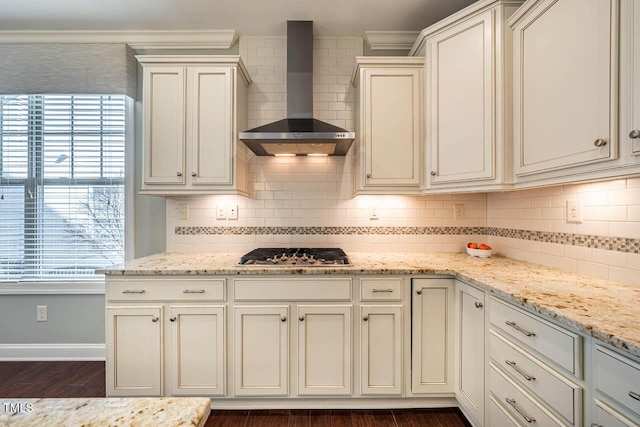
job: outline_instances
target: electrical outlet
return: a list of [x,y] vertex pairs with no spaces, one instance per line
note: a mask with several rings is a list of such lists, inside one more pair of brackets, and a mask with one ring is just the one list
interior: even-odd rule
[[40,322],[47,322],[48,320],[47,305],[42,305],[44,306],[37,306],[37,321]]
[[377,212],[377,208],[375,207],[371,207],[369,210],[369,216],[370,220],[375,220],[379,219]]
[[464,205],[462,204],[455,204],[454,207],[453,216],[454,220],[460,220],[464,219]]
[[189,218],[189,205],[187,204],[178,204],[177,207],[177,216],[179,220],[188,220]]
[[567,200],[567,206],[566,219],[568,223],[582,223],[582,205],[581,200],[577,199]]
[[237,220],[238,218],[238,205],[232,205],[228,207],[227,208],[227,218],[230,220]]
[[217,205],[216,208],[216,219],[220,220],[224,220],[227,219],[227,215],[226,208],[224,205]]

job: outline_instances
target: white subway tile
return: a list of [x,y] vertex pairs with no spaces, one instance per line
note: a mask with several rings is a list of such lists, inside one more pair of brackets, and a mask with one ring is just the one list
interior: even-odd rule
[[577,272],[580,274],[608,280],[609,278],[609,266],[602,264],[590,262],[582,261],[578,261],[577,266]]
[[638,270],[634,270],[630,269],[611,266],[609,269],[609,279],[613,281],[624,283],[636,286],[640,286],[640,274],[638,274]]

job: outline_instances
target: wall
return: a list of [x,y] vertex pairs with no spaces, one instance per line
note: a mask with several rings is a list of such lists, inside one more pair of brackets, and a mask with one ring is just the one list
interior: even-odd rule
[[[541,264],[600,278],[636,285],[640,284],[640,178],[610,180],[605,182],[569,185],[502,193],[488,193],[487,198],[487,223],[489,234],[502,234],[502,236],[488,235],[488,241],[500,255]],[[566,222],[566,202],[570,199],[580,199],[583,204],[583,222],[578,224]],[[504,230],[492,230],[491,227],[499,227]]]
[[[223,251],[246,252],[258,246],[339,246],[349,251],[461,251],[472,233],[486,225],[486,194],[423,196],[360,196],[353,198],[354,162],[353,148],[347,157],[311,158],[307,157],[287,158],[260,157],[252,156],[250,160],[250,182],[251,198],[223,196],[171,198],[167,200],[167,251]],[[354,89],[350,84],[356,56],[363,54],[363,39],[350,37],[328,37],[314,39],[314,117],[350,130],[355,130]],[[249,91],[248,128],[254,127],[286,117],[286,37],[240,37],[239,51],[253,80]],[[238,221],[216,220],[216,205],[239,204],[239,217]],[[466,220],[453,220],[453,206],[456,202],[466,204]],[[189,205],[190,220],[177,220],[177,207],[180,203]],[[370,208],[376,208],[379,219],[369,220]]]

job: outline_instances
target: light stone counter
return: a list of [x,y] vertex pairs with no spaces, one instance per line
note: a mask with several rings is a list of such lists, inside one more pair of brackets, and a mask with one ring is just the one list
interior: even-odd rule
[[236,265],[242,254],[174,253],[164,253],[142,258],[98,272],[110,275],[283,275],[368,274],[384,275],[395,274],[406,275],[441,274],[450,275],[489,291],[503,299],[535,311],[586,334],[640,357],[640,288],[619,283],[576,274],[535,264],[499,257],[483,258],[472,258],[465,254],[437,253],[348,253],[352,267],[241,267]]
[[35,426],[58,427],[99,427],[108,426],[131,427],[188,426],[203,427],[209,415],[211,402],[209,398],[71,398],[69,399],[0,399],[0,426],[15,427],[30,427]]

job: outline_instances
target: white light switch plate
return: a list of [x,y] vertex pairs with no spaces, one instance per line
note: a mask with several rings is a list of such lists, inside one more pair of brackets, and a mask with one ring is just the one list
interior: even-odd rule
[[454,220],[460,220],[464,219],[464,205],[462,204],[457,204],[455,205],[454,206],[454,212],[453,214]]
[[227,207],[227,212],[226,212],[228,220],[237,220],[238,218],[238,206],[236,205],[232,205]]
[[189,218],[189,205],[187,204],[178,204],[177,207],[177,216],[179,220],[188,220]]

